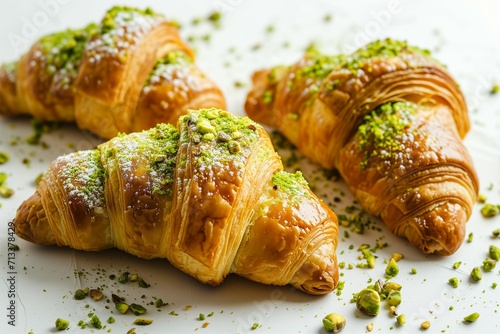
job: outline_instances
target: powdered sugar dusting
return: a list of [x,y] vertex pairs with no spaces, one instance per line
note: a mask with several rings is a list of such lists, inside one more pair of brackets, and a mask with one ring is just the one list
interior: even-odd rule
[[88,62],[96,64],[100,62],[103,57],[112,56],[125,57],[129,50],[133,50],[138,43],[144,36],[149,31],[160,23],[164,19],[160,16],[148,15],[133,10],[119,11],[114,15],[114,27],[88,43],[85,50],[90,57]]

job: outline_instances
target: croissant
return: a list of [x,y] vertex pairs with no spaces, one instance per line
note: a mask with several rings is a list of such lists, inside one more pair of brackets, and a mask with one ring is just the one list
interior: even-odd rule
[[225,109],[225,100],[219,88],[196,67],[192,50],[180,40],[176,26],[150,9],[143,10],[127,7],[112,7],[99,24],[90,24],[82,29],[59,32],[43,37],[18,61],[0,66],[0,114],[7,115],[30,114],[39,120],[50,121],[76,122],[79,128],[90,131],[105,139],[112,138],[120,132],[127,133],[148,129],[159,123],[174,122],[190,108],[216,107]]
[[429,52],[396,40],[387,39],[373,42],[349,55],[328,56],[313,50],[291,67],[280,66],[255,72],[252,78],[254,86],[248,94],[245,106],[247,114],[254,120],[277,128],[305,155],[324,168],[337,169],[365,211],[381,218],[392,232],[407,239],[423,252],[449,255],[455,252],[463,242],[466,222],[469,218],[478,193],[478,179],[471,159],[462,141],[469,129],[469,123],[466,105],[459,87],[445,68],[430,56]]
[[67,246],[81,250],[96,251],[115,247],[142,258],[166,258],[175,266],[202,282],[214,285],[220,284],[227,274],[235,273],[254,281],[275,285],[291,285],[307,293],[318,295],[328,293],[335,288],[339,278],[336,254],[338,227],[337,217],[326,204],[313,194],[300,173],[290,174],[284,171],[280,158],[274,150],[269,137],[263,128],[246,117],[233,116],[225,111],[213,108],[190,111],[179,119],[178,126],[160,124],[151,129],[116,137],[92,150],[81,151],[59,157],[50,166],[33,195],[20,206],[13,222],[17,236],[37,244]]

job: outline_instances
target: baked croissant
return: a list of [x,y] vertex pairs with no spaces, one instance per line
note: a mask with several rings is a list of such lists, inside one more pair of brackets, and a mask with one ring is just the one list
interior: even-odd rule
[[275,153],[269,137],[262,127],[248,118],[232,116],[228,112],[212,108],[191,111],[179,119],[178,126],[160,124],[149,130],[118,136],[92,150],[82,151],[60,157],[53,162],[32,196],[21,205],[13,222],[17,236],[37,244],[67,246],[81,250],[96,251],[115,247],[142,258],[166,258],[175,266],[202,282],[214,285],[219,284],[228,273],[234,273],[265,284],[282,285],[290,284],[307,293],[319,295],[333,291],[338,281],[336,253],[338,229],[337,216],[313,194],[300,173],[291,174],[284,172],[280,157]]
[[444,67],[431,57],[428,51],[410,46],[405,42],[387,39],[373,42],[349,55],[328,56],[312,50],[291,67],[282,66],[256,72],[253,76],[254,87],[248,94],[245,106],[247,114],[256,121],[278,128],[306,157],[328,169],[337,169],[363,208],[370,214],[381,217],[392,232],[407,239],[425,253],[452,254],[458,249],[464,239],[465,227],[478,193],[478,180],[471,158],[461,141],[470,129],[466,105],[459,87]]
[[60,32],[43,37],[17,62],[6,64],[0,68],[0,115],[30,114],[39,120],[52,121],[76,122],[79,128],[90,131],[106,139],[112,138],[120,132],[127,133],[148,129],[162,122],[174,122],[190,108],[216,107],[225,108],[224,98],[219,88],[195,66],[193,51],[180,40],[176,26],[170,23],[162,16],[148,9],[142,10],[126,7],[112,7],[98,25],[90,24],[83,29]]

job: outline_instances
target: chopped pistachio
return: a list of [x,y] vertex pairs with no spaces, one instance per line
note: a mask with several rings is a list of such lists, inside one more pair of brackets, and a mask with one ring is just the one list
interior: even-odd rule
[[480,268],[478,267],[474,267],[470,274],[470,277],[476,281],[478,281],[482,279],[482,273]]
[[393,282],[387,282],[383,284],[382,293],[386,295],[390,294],[390,292],[395,291],[399,291],[403,288],[402,287],[399,283]]
[[399,271],[399,268],[396,262],[392,257],[385,270],[386,274],[390,277],[394,277],[398,275]]
[[405,314],[400,314],[396,319],[398,324],[400,325],[404,325],[406,322],[406,318]]
[[57,318],[55,322],[56,329],[60,331],[60,330],[64,330],[68,328],[70,323],[69,322],[69,321],[59,318]]
[[346,325],[346,321],[344,317],[339,314],[335,313],[331,313],[324,317],[322,321],[324,327],[327,332],[332,332],[337,333],[341,331],[345,326]]
[[160,299],[156,300],[155,305],[156,308],[160,308],[169,304],[164,302],[163,301],[160,297]]
[[125,303],[121,302],[117,302],[116,304],[115,302],[115,307],[121,314],[125,314],[128,310],[129,309],[129,305]]
[[110,316],[107,320],[107,324],[108,323],[110,324],[115,323],[115,318],[114,318]]
[[493,245],[492,244],[489,248],[489,255],[491,259],[496,260],[500,260],[500,248],[497,247]]
[[9,160],[9,156],[8,154],[4,152],[0,152],[0,164],[4,164],[5,163]]
[[497,283],[495,282],[492,283],[492,287],[494,290],[497,286]]
[[404,258],[404,255],[399,253],[393,253],[392,256],[393,259],[397,262]]
[[457,261],[459,262],[455,262],[453,265],[453,269],[458,269],[462,263],[461,261]]
[[136,320],[135,318],[134,324],[143,326],[150,325],[153,321],[152,319],[144,318],[137,318]]
[[139,277],[138,274],[134,273],[135,274],[130,274],[128,280],[131,282],[135,282],[137,281]]
[[482,267],[485,272],[489,272],[493,270],[496,266],[496,260],[491,259],[487,259],[483,261],[483,263]]
[[371,321],[366,327],[367,331],[369,332],[373,331],[374,325],[373,321],[372,323]]
[[130,272],[126,271],[120,274],[118,278],[118,282],[123,283],[125,283],[129,281]]
[[370,288],[366,288],[361,291],[357,294],[356,301],[356,305],[359,310],[364,313],[368,315],[372,315],[373,316],[378,314],[380,310],[380,296],[378,292]]
[[410,273],[413,274],[417,274],[417,272],[416,268],[411,268],[411,269]]
[[128,306],[130,306],[130,310],[136,315],[142,315],[146,313],[148,311],[143,306],[133,303]]
[[366,248],[361,250],[367,262],[367,267],[370,268],[374,268],[375,266],[375,256],[371,253],[369,249]]
[[399,291],[393,291],[389,293],[387,297],[387,303],[391,306],[398,306],[401,302],[401,292]]
[[253,323],[251,329],[251,330],[255,330],[256,329],[260,326],[259,323]]
[[500,205],[489,204],[485,204],[481,209],[481,214],[486,218],[490,218],[500,214]]
[[83,289],[79,289],[75,291],[74,295],[74,299],[78,300],[82,300],[86,298],[89,292],[89,289],[87,288]]
[[138,285],[143,288],[147,288],[150,287],[150,284],[146,283],[140,276],[138,279]]
[[389,305],[389,310],[391,315],[397,316],[397,311],[396,306],[392,305],[390,307]]
[[469,234],[467,240],[468,244],[469,243],[473,241],[473,236],[474,236],[472,232],[470,233]]
[[95,315],[94,314],[91,318],[90,322],[93,326],[94,327],[98,329],[102,329],[103,327],[101,322],[99,318]]
[[498,93],[500,90],[500,85],[498,84],[494,84],[491,89],[490,92],[490,94],[494,95]]
[[492,235],[495,237],[499,237],[500,235],[500,228],[498,229],[496,229],[492,231]]
[[454,278],[450,278],[448,282],[449,282],[449,283],[452,287],[457,288],[458,286],[458,282],[459,282],[457,277],[452,277]]
[[206,316],[202,313],[200,313],[198,319],[202,321],[206,319]]
[[14,194],[14,190],[10,188],[3,184],[1,185],[0,186],[0,196],[4,198],[8,198],[12,196]]
[[473,322],[477,320],[479,316],[479,313],[475,312],[463,318],[465,322]]
[[102,290],[98,289],[90,289],[89,292],[90,297],[94,300],[99,300],[103,297],[103,293]]
[[420,325],[420,326],[422,329],[426,329],[430,328],[430,325],[431,327],[430,321],[427,320],[423,322]]
[[477,201],[480,203],[485,203],[487,199],[487,197],[483,194],[479,194],[478,197]]

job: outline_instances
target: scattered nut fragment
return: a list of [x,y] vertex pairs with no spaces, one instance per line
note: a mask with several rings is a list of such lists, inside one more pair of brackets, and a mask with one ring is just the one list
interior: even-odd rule
[[59,318],[57,318],[55,322],[56,329],[60,331],[68,328],[70,323],[69,322],[69,321]]
[[371,322],[367,325],[367,331],[370,332],[374,329],[374,324],[375,323]]
[[403,314],[402,314],[398,316],[397,317],[396,319],[398,324],[400,325],[404,325],[406,322],[406,316]]
[[386,274],[390,277],[394,277],[398,275],[399,271],[399,268],[394,258],[391,258],[385,270]]
[[448,282],[449,282],[449,283],[452,287],[457,288],[458,286],[458,284],[459,282],[457,277],[452,277],[454,278],[450,278]]
[[323,318],[322,322],[324,327],[326,331],[331,332],[337,333],[344,329],[346,322],[345,318],[339,314],[335,313],[331,313],[329,314]]
[[152,319],[146,318],[136,318],[134,322],[135,325],[139,325],[143,326],[150,325],[153,321]]
[[82,300],[86,298],[89,292],[89,289],[87,288],[83,289],[79,289],[75,291],[74,295],[74,299],[77,300]]
[[474,267],[470,274],[470,276],[473,280],[478,281],[482,279],[482,272],[480,268],[478,267]]
[[361,291],[357,294],[356,307],[362,312],[368,315],[374,316],[378,314],[380,310],[380,296],[378,292],[370,288],[366,288]]
[[405,257],[404,256],[404,255],[400,253],[394,253],[393,252],[392,257],[396,262],[398,262]]
[[98,289],[90,289],[89,292],[90,297],[94,300],[99,300],[103,297],[103,293],[102,290]]
[[129,305],[131,311],[136,315],[142,315],[146,313],[148,311],[143,306],[133,303]]
[[491,259],[487,259],[483,261],[483,263],[482,267],[485,272],[489,272],[493,270],[496,266],[496,262],[498,261]]
[[500,248],[497,247],[493,245],[492,244],[489,248],[489,254],[490,258],[497,261],[500,260]]
[[463,318],[465,322],[473,322],[477,320],[479,316],[479,313],[475,312]]
[[426,329],[430,328],[431,324],[430,325],[430,321],[426,321],[428,320],[425,321],[420,324],[420,326],[422,329]]
[[391,306],[396,306],[400,305],[401,301],[401,292],[399,291],[392,291],[388,294],[387,299],[387,303]]

